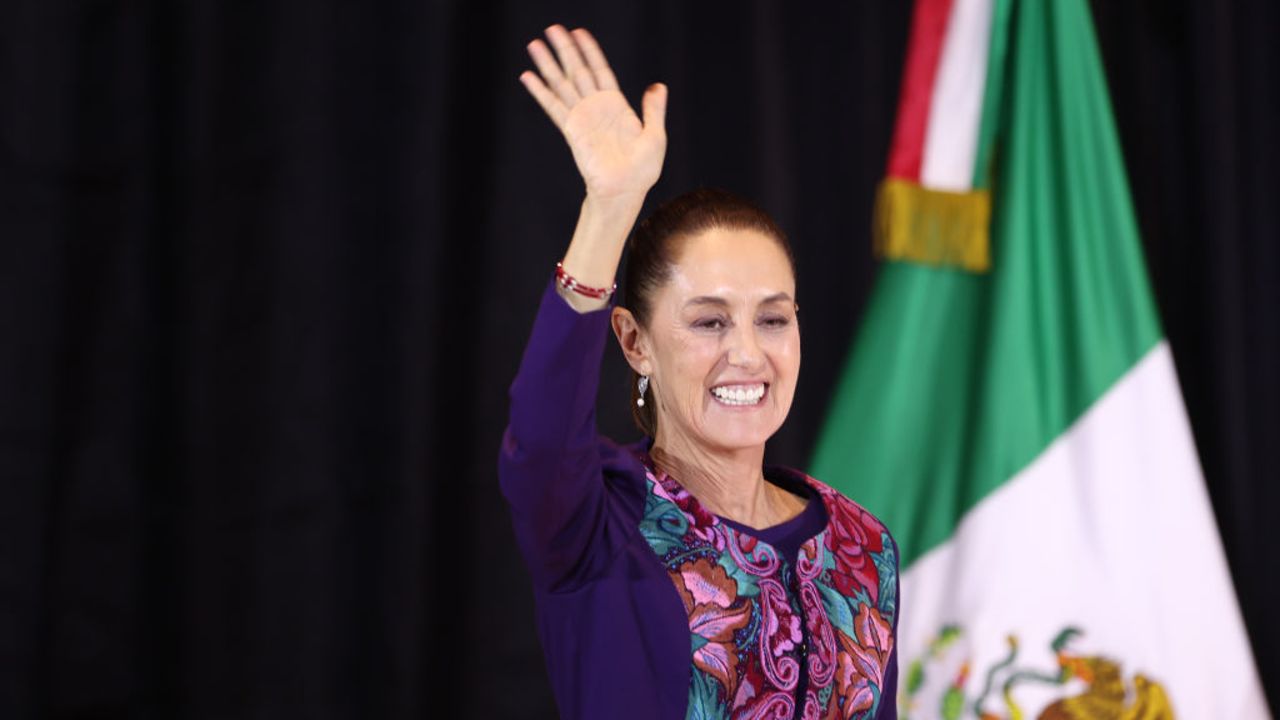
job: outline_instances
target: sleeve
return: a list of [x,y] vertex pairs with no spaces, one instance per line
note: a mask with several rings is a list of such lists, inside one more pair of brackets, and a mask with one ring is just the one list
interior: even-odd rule
[[595,403],[613,299],[602,309],[580,314],[555,292],[554,279],[550,279],[543,293],[528,343],[510,390],[509,423],[503,435],[498,464],[499,485],[510,507],[517,541],[536,586],[552,591],[573,585],[590,563],[592,549],[603,550],[594,540],[605,530],[605,492],[595,415]]
[[898,634],[899,619],[901,614],[900,553],[896,540],[890,536],[894,551],[894,600],[895,604],[893,620],[891,626],[892,648],[885,674],[885,679],[881,689],[881,696],[884,700],[884,710],[880,714],[880,720],[896,720],[898,716],[899,653]]

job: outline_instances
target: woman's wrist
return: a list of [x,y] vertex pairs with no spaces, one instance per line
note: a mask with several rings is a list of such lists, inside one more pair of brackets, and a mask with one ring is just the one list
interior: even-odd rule
[[592,298],[570,290],[560,283],[556,281],[554,291],[572,308],[579,313],[588,313],[605,308],[608,304],[608,298]]
[[603,225],[614,226],[621,230],[624,240],[637,219],[647,194],[646,190],[611,194],[587,192],[582,203],[582,214],[591,216]]
[[643,204],[644,193],[601,197],[589,195],[584,199],[574,236],[562,260],[563,269],[580,283],[594,287],[609,287],[613,285],[625,241],[635,223]]

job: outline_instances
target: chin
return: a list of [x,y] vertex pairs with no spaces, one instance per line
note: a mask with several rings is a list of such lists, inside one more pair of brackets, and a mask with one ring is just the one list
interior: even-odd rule
[[762,445],[780,429],[782,423],[772,423],[767,426],[730,427],[728,423],[721,423],[713,433],[709,433],[706,437],[709,443],[719,447],[737,449],[757,447]]

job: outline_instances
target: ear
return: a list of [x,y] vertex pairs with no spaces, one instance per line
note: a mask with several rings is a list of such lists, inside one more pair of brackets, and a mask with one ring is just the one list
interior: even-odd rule
[[615,307],[611,314],[611,325],[620,347],[629,365],[637,372],[643,375],[651,375],[653,368],[652,352],[650,348],[648,338],[630,310],[622,307]]

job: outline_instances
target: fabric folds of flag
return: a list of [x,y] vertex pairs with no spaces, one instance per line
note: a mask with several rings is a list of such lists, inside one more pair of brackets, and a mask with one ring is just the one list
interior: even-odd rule
[[1145,268],[1101,64],[1086,0],[919,0],[916,5],[888,174],[876,197],[875,245],[885,262],[815,450],[811,471],[884,518],[900,543],[903,567],[899,654],[903,664],[902,717],[1264,718],[1268,715]]

